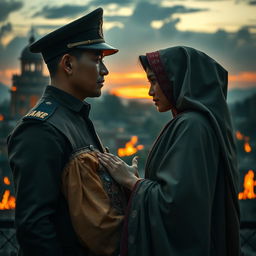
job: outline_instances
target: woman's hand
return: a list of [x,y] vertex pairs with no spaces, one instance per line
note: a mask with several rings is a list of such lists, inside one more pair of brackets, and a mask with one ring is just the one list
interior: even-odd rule
[[112,154],[108,153],[104,153],[97,152],[100,163],[107,168],[112,177],[120,184],[126,187],[131,190],[137,181],[139,180],[138,175],[138,165],[137,156],[133,158],[131,167],[128,165],[122,160],[118,157]]

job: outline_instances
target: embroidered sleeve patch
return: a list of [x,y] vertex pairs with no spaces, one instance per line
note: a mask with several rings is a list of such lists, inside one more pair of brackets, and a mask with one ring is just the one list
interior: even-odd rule
[[45,101],[41,103],[34,108],[27,114],[23,117],[24,120],[31,119],[41,120],[45,120],[47,119],[53,114],[57,107],[57,103],[52,101]]

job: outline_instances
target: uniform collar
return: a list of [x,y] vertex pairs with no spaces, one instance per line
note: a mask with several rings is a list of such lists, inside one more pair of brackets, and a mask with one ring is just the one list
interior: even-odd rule
[[76,112],[80,112],[84,114],[88,117],[89,116],[90,108],[91,108],[90,104],[84,101],[82,101],[76,98],[70,94],[54,86],[50,85],[48,85],[45,90],[44,95],[43,93],[43,98],[52,97],[54,97],[59,104],[63,105],[71,110]]

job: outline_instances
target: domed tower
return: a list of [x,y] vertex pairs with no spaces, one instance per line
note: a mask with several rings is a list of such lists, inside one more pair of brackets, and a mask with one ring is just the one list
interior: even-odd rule
[[13,85],[11,89],[11,114],[14,119],[19,118],[27,113],[29,109],[33,107],[41,96],[46,86],[49,82],[49,77],[43,75],[43,59],[40,53],[32,53],[29,49],[29,45],[35,41],[33,34],[29,38],[29,43],[23,50],[20,57],[21,65],[21,75],[13,75]]
[[35,40],[33,35],[32,34],[29,40],[29,44],[28,46],[26,46],[23,50],[21,54],[20,61],[21,59],[21,66],[22,74],[32,74],[30,73],[42,75],[43,69],[43,60],[41,54],[37,54],[33,53],[29,50],[29,46],[30,44],[32,44]]

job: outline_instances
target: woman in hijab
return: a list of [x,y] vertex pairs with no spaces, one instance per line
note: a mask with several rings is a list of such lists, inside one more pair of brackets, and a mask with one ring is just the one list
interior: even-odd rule
[[129,166],[118,157],[108,153],[99,154],[99,159],[117,181],[132,191],[127,211],[121,246],[121,256],[192,256],[240,256],[239,229],[238,180],[235,146],[230,116],[226,102],[228,73],[220,64],[202,52],[189,47],[178,46],[150,53],[140,57],[140,61],[147,74],[150,84],[149,95],[152,96],[159,112],[172,111],[173,117],[165,126],[156,140],[149,154],[145,169],[145,179],[139,179],[136,173],[136,159],[133,160],[133,165]]

